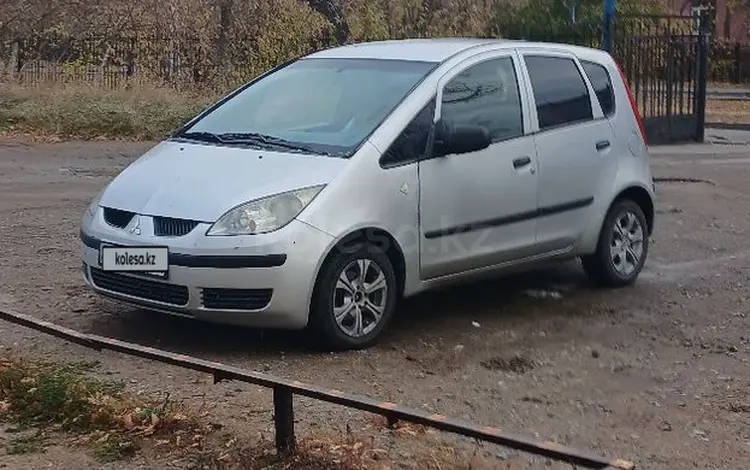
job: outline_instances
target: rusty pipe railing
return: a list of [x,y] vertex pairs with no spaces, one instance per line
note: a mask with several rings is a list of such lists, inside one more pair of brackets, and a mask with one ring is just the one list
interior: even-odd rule
[[503,446],[586,468],[601,470],[634,470],[634,464],[620,459],[609,459],[591,455],[548,441],[540,441],[508,434],[498,428],[478,425],[439,414],[432,414],[386,402],[296,381],[291,381],[266,374],[247,371],[231,366],[92,334],[85,334],[19,313],[0,310],[0,319],[45,333],[98,351],[107,350],[123,353],[213,375],[215,383],[225,380],[235,380],[273,389],[273,394],[276,449],[280,452],[292,451],[295,445],[293,396],[298,395],[384,416],[392,424],[399,420],[413,423]]

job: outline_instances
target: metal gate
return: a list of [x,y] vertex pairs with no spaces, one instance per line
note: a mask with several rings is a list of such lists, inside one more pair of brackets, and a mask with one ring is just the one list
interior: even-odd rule
[[707,73],[708,35],[703,23],[690,16],[643,15],[617,18],[612,25],[612,55],[622,68],[627,78],[644,121],[649,144],[665,144],[691,140],[704,141]]

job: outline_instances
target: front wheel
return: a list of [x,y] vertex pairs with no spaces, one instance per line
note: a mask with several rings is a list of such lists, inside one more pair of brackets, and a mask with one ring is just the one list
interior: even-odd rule
[[600,235],[596,253],[592,255],[582,257],[582,262],[584,269],[591,280],[599,284],[611,287],[619,287],[634,284],[644,265],[648,252],[649,245],[647,220],[642,209],[634,201],[626,199],[616,202],[606,216]]
[[310,315],[311,329],[318,344],[326,349],[362,349],[373,345],[392,317],[395,309],[397,293],[397,280],[393,267],[385,253],[375,246],[364,244],[353,249],[339,250],[330,258],[321,271],[312,303]]

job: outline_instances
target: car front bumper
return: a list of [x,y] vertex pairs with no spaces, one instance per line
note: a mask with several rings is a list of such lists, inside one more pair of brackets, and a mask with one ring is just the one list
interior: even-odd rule
[[[333,243],[332,237],[304,223],[295,220],[277,232],[262,235],[235,237],[206,237],[205,233],[209,225],[201,224],[184,237],[169,238],[130,234],[126,229],[120,229],[107,225],[104,221],[100,209],[81,229],[84,279],[89,287],[102,296],[145,309],[193,318],[198,320],[260,328],[300,329],[306,326],[315,279],[321,262]],[[170,252],[168,277],[164,279],[142,274],[108,272],[101,269],[99,251],[102,243],[124,246],[168,246]],[[144,228],[148,228],[148,217],[140,216]]]

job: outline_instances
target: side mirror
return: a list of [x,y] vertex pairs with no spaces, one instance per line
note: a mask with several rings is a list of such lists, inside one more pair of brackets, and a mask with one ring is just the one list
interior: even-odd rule
[[467,153],[481,150],[487,148],[491,143],[491,139],[489,131],[486,127],[479,125],[454,125],[441,119],[436,123],[435,134],[432,157],[441,157],[446,155]]

